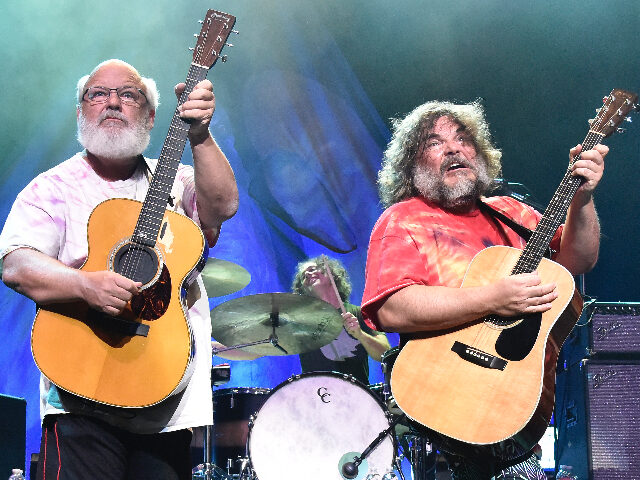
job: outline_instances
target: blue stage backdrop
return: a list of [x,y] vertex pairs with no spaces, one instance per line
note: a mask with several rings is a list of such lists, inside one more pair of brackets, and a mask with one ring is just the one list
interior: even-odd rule
[[[253,280],[246,288],[230,296],[210,299],[212,308],[229,299],[257,293],[288,291],[295,264],[304,258],[324,253],[340,258],[348,268],[354,285],[351,302],[360,303],[368,236],[381,210],[374,181],[389,134],[389,117],[402,115],[429,98],[470,101],[481,96],[497,143],[504,153],[506,178],[526,185],[534,200],[545,205],[562,177],[569,147],[582,140],[594,108],[613,87],[637,90],[640,86],[640,47],[636,39],[640,5],[633,2],[566,1],[514,2],[500,0],[447,2],[363,0],[230,0],[78,1],[9,0],[3,4],[0,20],[2,63],[0,82],[3,86],[0,139],[0,226],[17,194],[34,176],[76,153],[80,148],[75,139],[75,83],[104,58],[120,58],[136,66],[142,74],[156,79],[162,95],[148,156],[158,156],[176,102],[172,87],[186,77],[198,22],[210,7],[237,15],[239,36],[232,36],[228,63],[218,63],[209,76],[215,86],[217,108],[211,130],[232,164],[241,191],[238,215],[224,224],[220,241],[209,255],[237,263],[249,271]],[[586,278],[586,293],[603,301],[640,300],[640,286],[635,280],[640,253],[633,247],[640,232],[636,218],[640,203],[636,190],[639,143],[637,124],[630,124],[627,137],[611,139],[606,176],[596,197],[604,226],[600,264]],[[27,398],[27,455],[38,451],[39,433],[38,373],[30,354],[30,329],[35,310],[32,302],[0,284],[2,344],[0,351],[0,393]],[[273,387],[300,370],[297,357],[266,357],[250,362],[231,362],[231,387]],[[371,365],[371,383],[380,381],[379,365]],[[192,162],[188,150],[182,161]]]

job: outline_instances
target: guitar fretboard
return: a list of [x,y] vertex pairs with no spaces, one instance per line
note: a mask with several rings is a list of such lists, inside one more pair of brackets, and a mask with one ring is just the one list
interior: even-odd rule
[[[516,274],[533,272],[538,266],[549,246],[554,234],[566,217],[568,209],[575,194],[584,181],[583,177],[572,175],[571,168],[576,161],[580,160],[580,154],[573,158],[559,186],[554,194],[539,223],[528,242],[511,273]],[[636,103],[638,95],[619,89],[614,89],[604,100],[604,106],[599,109],[596,117],[591,123],[589,131],[582,143],[582,152],[593,149],[603,139],[615,131],[616,127],[632,109],[638,110]]]
[[[582,157],[578,155],[572,159],[559,186],[554,194],[539,223],[532,235],[513,269],[511,274],[528,273],[533,272],[538,266],[548,248],[553,236],[564,220],[573,197],[584,180],[580,177],[571,174],[571,166]],[[582,151],[590,150],[604,138],[604,134],[590,130],[582,143]]]
[[190,125],[179,116],[178,107],[184,103],[196,84],[205,79],[209,69],[192,63],[186,81],[186,87],[180,97],[158,160],[149,189],[141,210],[133,235],[134,242],[151,247],[155,245],[169,197],[177,172],[178,167],[184,150]]

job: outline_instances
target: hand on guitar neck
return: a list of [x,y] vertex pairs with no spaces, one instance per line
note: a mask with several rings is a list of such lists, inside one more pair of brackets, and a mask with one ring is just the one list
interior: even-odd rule
[[[214,113],[215,109],[215,98],[211,81],[205,79],[194,86],[186,101],[178,106],[178,111],[181,118],[190,124],[189,135],[189,139],[192,146],[201,143],[210,137],[209,130],[209,124]],[[180,82],[174,88],[175,93],[179,100],[186,87],[186,83]]]
[[584,180],[574,196],[572,203],[578,204],[587,202],[592,199],[592,195],[603,175],[604,171],[604,159],[609,151],[609,147],[602,144],[595,145],[593,149],[582,153],[582,145],[579,144],[570,150],[570,158],[575,158],[580,157],[580,159],[574,162],[570,167],[573,175],[581,177]]
[[183,83],[177,84],[174,89],[179,102],[176,112],[182,120],[190,124],[188,136],[193,155],[198,203],[198,212],[200,223],[209,246],[215,245],[218,237],[220,225],[235,214],[238,206],[238,192],[233,172],[225,156],[209,132],[210,121],[215,111],[216,102],[212,83],[206,79],[196,84],[186,98],[183,98],[187,84]]
[[568,210],[559,252],[555,259],[559,263],[564,266],[574,275],[585,273],[593,268],[598,258],[600,227],[593,199],[593,194],[603,175],[604,169],[604,159],[610,150],[606,145],[598,144],[591,149],[582,153],[582,145],[578,145],[569,151],[572,159],[579,158],[570,166],[572,175],[580,177],[583,181],[575,194]]

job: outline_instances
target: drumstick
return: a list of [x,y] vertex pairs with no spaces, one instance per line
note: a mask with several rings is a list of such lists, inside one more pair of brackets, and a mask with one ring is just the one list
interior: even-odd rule
[[329,277],[332,286],[340,307],[341,313],[347,313],[339,293],[337,289],[333,275],[327,261],[327,256],[322,255],[323,262],[324,264],[325,272]]

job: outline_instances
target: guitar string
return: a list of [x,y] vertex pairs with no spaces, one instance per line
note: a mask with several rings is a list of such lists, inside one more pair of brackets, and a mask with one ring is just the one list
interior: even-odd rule
[[[137,274],[144,250],[144,246],[138,244],[138,239],[134,236],[133,240],[128,246],[129,248],[125,257],[125,260],[123,268],[123,274],[129,278],[136,280],[137,278]],[[134,232],[144,237],[152,231],[147,232],[145,228],[147,221],[147,211],[155,206],[153,203],[154,201],[153,189],[151,187],[150,189],[141,210],[139,221]],[[156,171],[162,169],[162,164],[161,163],[157,165]],[[154,185],[154,182],[152,178],[150,185]]]
[[[537,234],[533,236],[525,250],[528,252],[533,249],[536,254],[541,258],[548,245],[552,236],[562,221],[554,217],[558,217],[569,206],[570,200],[580,184],[580,180],[570,174],[569,168],[563,182],[554,196],[548,212],[551,214],[551,221],[545,221],[544,217],[537,230]],[[534,258],[531,262],[525,254],[517,266],[525,266],[527,271],[533,271],[539,262],[539,258]],[[583,144],[585,149],[590,149],[597,143],[599,134],[591,131],[587,135]],[[601,114],[592,126],[598,127],[601,123]],[[576,161],[580,159],[579,154],[571,160],[569,167]],[[520,273],[525,269],[519,269],[515,268],[514,273]]]
[[[144,237],[150,237],[159,232],[159,226],[164,218],[165,206],[163,200],[165,190],[170,188],[169,182],[164,181],[164,177],[170,178],[169,169],[175,170],[170,163],[175,160],[174,156],[178,149],[177,141],[173,134],[179,128],[176,119],[179,115],[176,106],[176,112],[172,120],[170,130],[164,145],[151,182],[147,199],[143,205],[138,230],[142,232]],[[145,251],[150,246],[139,246],[135,241],[127,270],[135,278],[139,272],[140,265]],[[189,93],[189,85],[193,80],[188,78],[187,87],[181,96],[178,107],[184,102]]]
[[[153,221],[149,214],[150,209],[157,217],[158,212],[156,208],[156,200],[154,197],[154,190],[153,186],[159,185],[161,192],[162,188],[163,162],[158,162],[156,169],[157,176],[154,175],[155,179],[152,178],[149,191],[141,210],[140,218],[136,227],[135,231],[139,233],[143,238],[153,233]],[[128,245],[128,249],[125,255],[124,263],[122,271],[124,275],[131,279],[138,280],[137,276],[142,258],[145,250],[145,246],[139,244],[135,237]],[[165,155],[167,151],[166,145],[171,143],[171,127],[170,132],[163,148]],[[172,119],[172,127],[175,121]],[[162,158],[163,152],[160,153]]]
[[[149,236],[153,231],[153,224],[150,220],[149,215],[149,210],[155,211],[156,216],[158,214],[159,206],[157,203],[157,198],[153,193],[155,190],[151,187],[147,199],[143,205],[139,222],[136,230],[142,233],[142,237]],[[144,255],[146,247],[137,243],[134,238],[129,251],[129,255],[125,257],[125,261],[124,270],[129,278],[136,279],[139,267]],[[151,185],[162,184],[162,162],[156,168],[159,174],[156,181],[151,180]]]
[[[163,159],[163,151],[168,158],[168,162],[158,162],[156,168],[157,177],[155,174],[151,182],[149,194],[142,207],[138,230],[142,230],[148,236],[156,233],[156,238],[163,220],[166,207],[161,199],[166,195],[154,198],[153,192],[157,190],[163,193],[162,186],[166,190],[170,189],[169,181],[163,183],[163,175],[168,180],[173,178],[174,182],[178,166],[172,167],[171,160],[179,162],[178,154],[182,154],[188,130],[177,126],[185,121],[180,122],[178,107],[184,103],[198,80],[198,72],[194,64],[202,61],[201,53],[202,53],[201,41],[206,39],[208,35],[208,29],[207,24],[211,22],[207,20],[204,24],[194,52],[193,62],[188,72],[185,90],[182,92],[171,123],[171,127],[161,153]],[[136,278],[147,246],[139,246],[133,241],[133,247],[129,251],[131,255],[126,256],[124,270],[129,278]],[[175,130],[181,130],[186,133],[180,138],[172,136]],[[169,169],[174,170],[173,174],[166,173]],[[206,67],[203,73],[202,77],[206,78]],[[149,213],[155,206],[157,211]],[[154,222],[154,218],[160,217],[158,222]],[[175,158],[171,157],[173,153],[177,154]],[[157,189],[151,188],[158,185]]]

